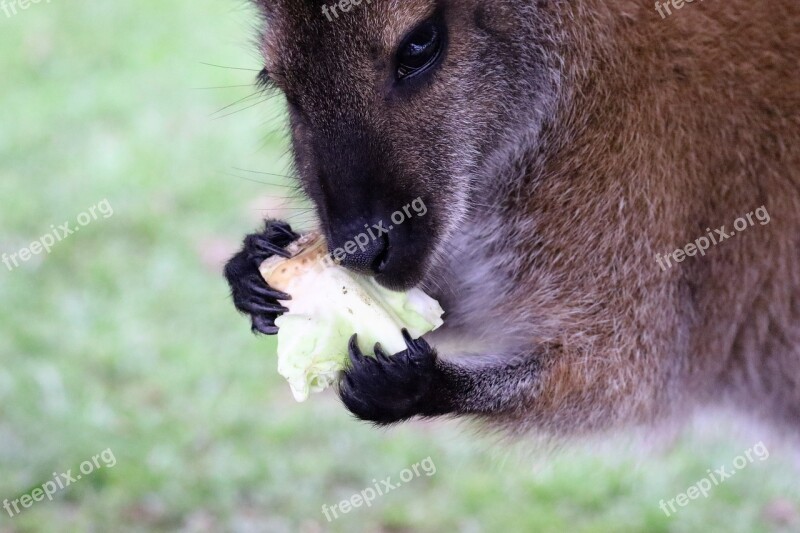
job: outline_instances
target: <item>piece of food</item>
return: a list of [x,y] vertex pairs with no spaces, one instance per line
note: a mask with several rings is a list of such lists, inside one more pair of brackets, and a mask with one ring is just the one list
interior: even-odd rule
[[314,233],[305,235],[286,249],[292,254],[291,260],[276,256],[266,260],[260,267],[261,274],[270,286],[292,296],[291,300],[280,302],[289,310],[277,319],[278,332],[278,372],[287,379],[296,401],[304,401],[313,392],[319,392],[335,383],[348,358],[347,346],[351,336],[357,333],[359,346],[365,354],[372,354],[374,345],[379,342],[386,353],[394,354],[406,349],[400,329],[406,328],[415,339],[441,326],[443,311],[438,302],[416,288],[406,292],[394,292],[381,287],[373,278],[356,274],[336,264],[327,253],[326,243],[320,235]]

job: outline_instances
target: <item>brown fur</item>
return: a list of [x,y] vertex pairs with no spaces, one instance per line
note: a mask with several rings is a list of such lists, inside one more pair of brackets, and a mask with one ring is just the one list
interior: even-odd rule
[[[315,2],[267,1],[263,51],[277,84],[302,106],[311,126],[293,121],[299,173],[308,189],[308,158],[302,155],[309,131],[333,130],[339,122],[361,117],[388,145],[393,166],[408,176],[407,185],[435,195],[436,247],[425,261],[425,285],[442,299],[449,314],[445,329],[434,337],[443,356],[476,365],[490,359],[537,358],[544,369],[513,384],[494,380],[488,387],[514,387],[513,407],[491,412],[487,418],[510,428],[572,434],[684,417],[697,406],[732,405],[794,431],[800,430],[800,72],[800,4],[795,0],[694,2],[663,20],[647,1],[465,0],[444,5],[452,39],[443,69],[422,95],[398,105],[384,94],[383,71],[399,38],[435,7],[433,0],[373,1],[327,23]],[[764,204],[772,219],[664,272],[654,256],[668,253]],[[481,357],[461,357],[464,346]],[[459,353],[446,348],[457,338]]]

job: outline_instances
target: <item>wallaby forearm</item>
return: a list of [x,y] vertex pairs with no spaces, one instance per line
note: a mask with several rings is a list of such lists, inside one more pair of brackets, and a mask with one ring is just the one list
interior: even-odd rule
[[536,355],[529,353],[510,357],[490,356],[476,356],[453,360],[437,359],[436,366],[436,380],[432,386],[430,395],[421,406],[421,416],[437,416],[447,414],[491,415],[512,411],[529,402],[537,389],[536,385],[542,366]]

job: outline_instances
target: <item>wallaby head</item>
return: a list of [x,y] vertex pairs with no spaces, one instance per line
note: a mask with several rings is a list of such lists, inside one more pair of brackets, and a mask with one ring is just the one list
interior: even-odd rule
[[484,1],[464,0],[458,2],[371,0],[326,3],[321,1],[263,0],[259,4],[266,19],[261,40],[266,67],[261,78],[284,92],[289,104],[293,145],[298,172],[305,190],[315,205],[332,250],[379,221],[390,227],[390,214],[418,197],[426,203],[428,213],[398,226],[344,260],[347,266],[375,274],[378,281],[392,288],[407,288],[419,282],[435,255],[443,253],[447,240],[468,211],[487,161],[510,145],[523,127],[528,132],[554,92],[544,45],[547,27],[539,27],[540,36],[532,33],[532,21],[541,17],[541,12],[497,2],[489,9]]
[[[390,362],[362,359],[345,373],[339,393],[347,407],[362,419],[388,424],[416,416],[477,415],[514,428],[573,433],[686,417],[697,405],[731,405],[800,430],[800,275],[797,266],[800,220],[800,79],[795,68],[800,51],[800,5],[796,0],[696,2],[646,3],[636,0],[282,0],[258,0],[264,21],[260,42],[265,62],[262,82],[278,87],[288,99],[297,174],[316,209],[332,250],[379,221],[391,229],[390,214],[418,198],[428,207],[424,217],[412,217],[343,259],[346,266],[374,275],[389,288],[432,287],[448,315],[433,338],[437,350],[414,344],[411,357],[392,358]],[[230,264],[227,272],[238,308],[252,316],[254,330],[274,334],[276,307],[255,298],[264,291],[252,258],[293,236],[286,227],[268,224]],[[698,252],[699,245],[713,241],[714,250]]]

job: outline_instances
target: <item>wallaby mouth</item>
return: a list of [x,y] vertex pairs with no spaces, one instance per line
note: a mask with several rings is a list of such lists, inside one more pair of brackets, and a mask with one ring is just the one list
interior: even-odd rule
[[[338,231],[334,228],[329,234],[329,246],[331,255],[344,267],[361,274],[374,276],[380,274],[386,267],[390,243],[388,235],[375,229],[360,219],[355,222],[347,225],[345,229]],[[379,228],[384,225],[380,223]]]
[[416,285],[421,280],[428,254],[430,232],[416,231],[410,221],[403,225],[388,225],[376,224],[371,227],[367,224],[361,224],[363,231],[353,236],[337,237],[336,230],[330,231],[328,243],[330,254],[342,266],[360,274],[372,276],[384,287],[395,290],[406,290]]
[[383,248],[377,256],[373,262],[372,267],[373,272],[377,274],[381,274],[385,270],[388,263],[388,259],[391,245],[388,235],[385,234],[380,237],[383,242]]
[[376,257],[375,280],[388,289],[404,291],[418,285],[424,275],[433,243],[429,232],[416,232],[407,227],[405,231],[399,231],[395,234],[382,236],[387,243],[380,256]]

